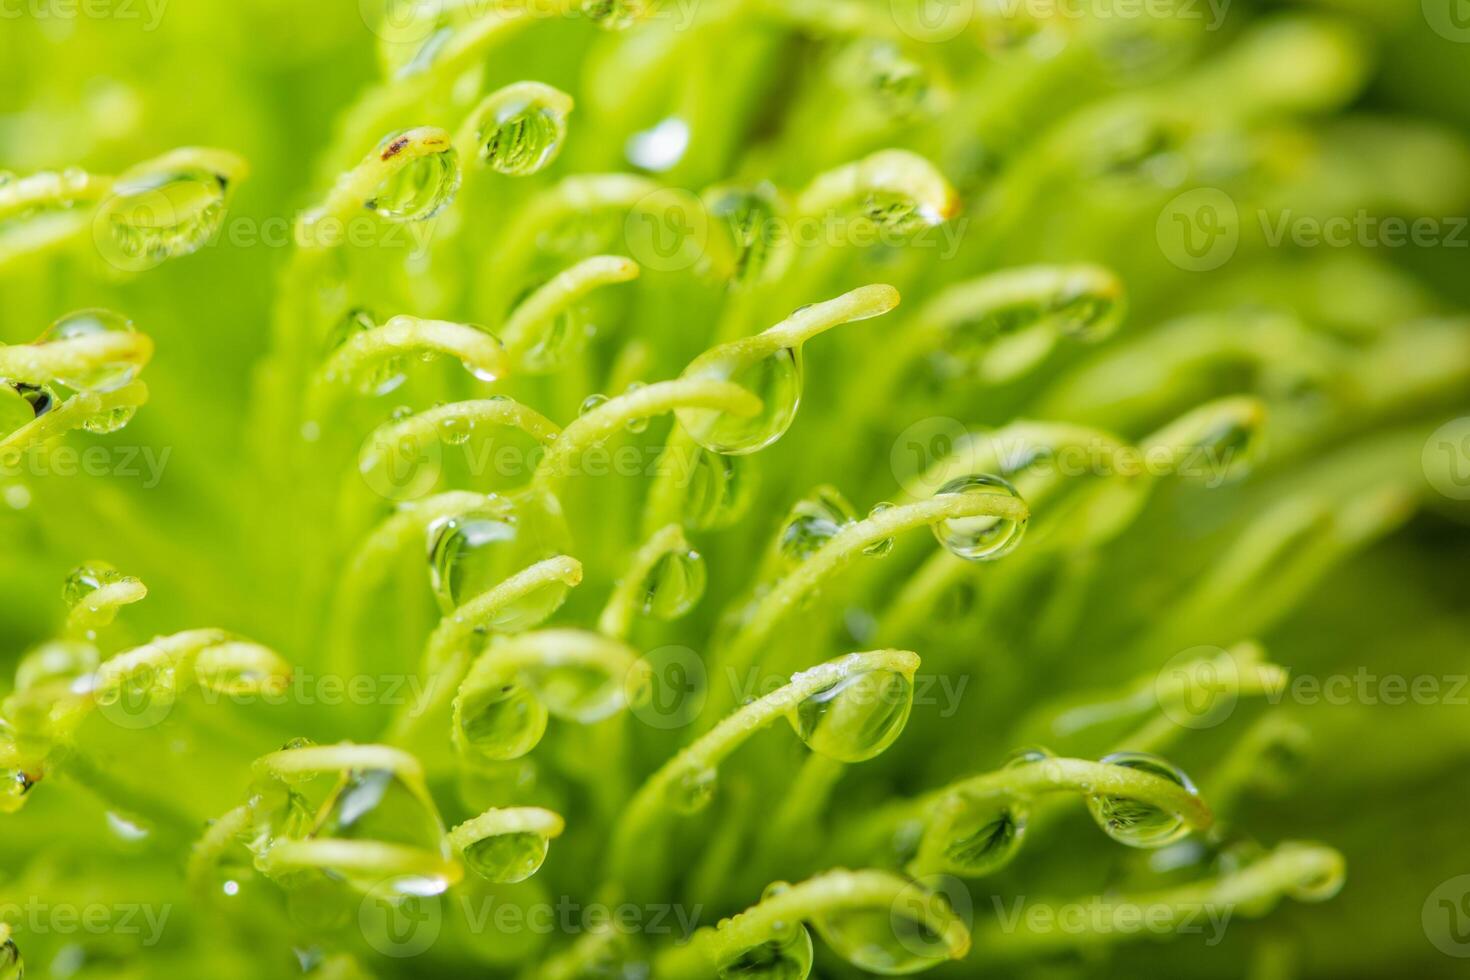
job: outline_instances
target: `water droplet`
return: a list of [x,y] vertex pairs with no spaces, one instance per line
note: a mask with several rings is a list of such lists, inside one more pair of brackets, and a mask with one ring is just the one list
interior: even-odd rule
[[122,574],[106,562],[95,561],[86,563],[73,569],[66,578],[63,590],[63,597],[69,607],[74,608],[96,591],[108,585],[128,581],[129,577]]
[[677,775],[668,785],[668,805],[674,812],[684,815],[692,815],[700,812],[708,806],[712,800],[717,786],[718,774],[717,770],[711,767],[687,769]]
[[567,136],[567,121],[565,113],[539,98],[525,97],[495,106],[493,114],[487,112],[477,125],[476,136],[480,159],[498,172],[511,176],[526,176],[535,174],[551,164],[559,154]]
[[[365,368],[359,380],[359,388],[363,394],[380,396],[388,394],[400,387],[406,379],[406,366],[402,357],[392,356],[377,360]],[[376,328],[378,324],[373,314],[364,308],[353,308],[333,328],[329,335],[329,350],[336,350],[356,336]]]
[[599,664],[567,662],[553,665],[541,665],[527,669],[525,677],[549,712],[556,717],[586,725],[607,719],[625,706],[627,694],[624,675],[610,673]]
[[579,406],[578,415],[586,415],[606,404],[609,400],[608,396],[598,393],[587,396]]
[[[885,557],[891,553],[896,540],[890,536],[863,549],[863,554],[872,557]],[[894,505],[888,502],[880,502],[871,509],[868,516],[871,519],[886,511],[893,509]]]
[[[943,871],[957,875],[975,877],[991,874],[1010,862],[1020,849],[1031,810],[1026,800],[1020,799],[992,798],[975,799],[961,793],[946,799],[936,810],[925,836],[923,851],[929,854],[932,840],[938,848],[937,858]],[[1054,756],[1045,749],[1030,749],[1013,755],[1005,768],[1031,764]]]
[[27,795],[37,781],[22,769],[10,763],[0,762],[0,814],[9,814],[18,812],[25,804]]
[[541,740],[548,722],[549,714],[546,706],[535,693],[521,683],[510,682],[497,687],[492,687],[463,696],[456,713],[457,731],[456,743],[469,754],[485,759],[498,761],[519,758],[532,750]]
[[647,11],[648,0],[583,0],[581,10],[598,26],[607,30],[623,30],[630,26]]
[[482,877],[498,883],[515,883],[530,877],[540,868],[549,850],[549,839],[541,833],[525,832],[495,834],[476,841],[462,851],[466,866]]
[[[387,177],[377,188],[366,206],[386,219],[397,222],[416,222],[432,218],[452,201],[460,183],[461,176],[456,152],[446,144],[444,149],[416,157]],[[398,132],[385,137],[378,146],[379,151],[385,150],[404,133]]]
[[[570,551],[570,541],[560,509],[553,499],[539,494],[524,494],[513,497],[493,496],[477,509],[434,523],[429,530],[429,561],[431,582],[443,612],[447,614],[534,563]],[[502,610],[486,625],[503,632],[519,632],[540,622],[560,605],[568,590],[562,582],[550,582]]]
[[560,311],[548,321],[545,328],[533,345],[522,354],[521,367],[525,372],[539,374],[555,372],[578,354],[585,346],[590,327],[586,311],[578,306]]
[[918,63],[906,57],[897,45],[886,41],[860,41],[855,48],[856,62],[862,82],[886,111],[897,116],[909,116],[921,108],[928,97],[930,89],[929,73]]
[[[1156,848],[1173,842],[1188,834],[1187,825],[1181,816],[1147,803],[1125,797],[1094,794],[1087,796],[1088,807],[1100,828],[1117,842],[1133,847]],[[1165,760],[1145,753],[1121,752],[1104,757],[1100,762],[1136,770],[1160,777],[1181,786],[1192,794],[1198,792],[1186,774]]]
[[1031,746],[1014,751],[1009,757],[1006,763],[1006,768],[1014,768],[1048,760],[1056,757],[1052,751],[1044,747],[1038,746]]
[[661,121],[649,129],[635,133],[626,141],[625,154],[630,163],[643,170],[655,173],[663,173],[673,169],[682,159],[690,143],[690,129],[688,123],[676,117],[671,117]]
[[464,445],[469,441],[475,427],[473,419],[457,415],[451,415],[443,418],[439,424],[439,435],[444,442],[451,445]]
[[826,943],[839,955],[859,969],[885,975],[909,974],[932,967],[956,955],[950,934],[936,931],[936,927],[953,921],[953,914],[944,898],[915,882],[910,885],[889,908],[842,908],[814,918],[813,924]]
[[151,831],[147,827],[121,814],[109,810],[105,815],[105,819],[111,832],[124,841],[130,843],[136,843],[147,839]]
[[759,355],[722,346],[707,352],[695,360],[684,373],[684,377],[730,381],[743,387],[762,400],[762,409],[754,416],[742,417],[718,410],[685,408],[675,410],[679,422],[700,445],[713,452],[735,455],[754,453],[777,441],[789,428],[797,412],[802,394],[802,361],[800,348],[785,348]]
[[27,653],[16,666],[15,687],[17,692],[31,691],[54,685],[70,686],[74,681],[95,671],[101,658],[96,647],[89,643],[66,640],[56,640],[47,642]]
[[798,923],[792,923],[794,928],[781,930],[790,933],[789,938],[785,936],[744,951],[729,960],[719,968],[718,980],[804,980],[809,976],[813,965],[814,949],[809,929]]
[[906,673],[885,669],[859,670],[841,678],[826,689],[808,696],[792,709],[788,717],[796,733],[815,752],[842,762],[855,763],[873,758],[890,746],[902,731],[911,712],[914,690],[911,676]]
[[735,246],[735,281],[745,284],[766,277],[777,277],[786,267],[790,257],[791,237],[784,233],[780,223],[782,210],[773,188],[764,187],[753,190],[737,187],[713,189],[704,196],[712,216],[725,222]]
[[25,973],[24,961],[18,947],[13,939],[7,939],[0,947],[0,980],[21,980]]
[[928,207],[905,195],[882,191],[874,191],[865,196],[859,206],[859,214],[881,229],[902,236],[912,235],[924,228],[942,224],[943,218]]
[[107,435],[118,431],[127,426],[136,415],[136,407],[130,406],[121,406],[99,414],[93,415],[85,419],[82,424],[86,431],[99,435]]
[[[399,774],[382,768],[344,771],[328,797],[311,831],[313,838],[371,841],[409,847],[448,857],[444,829],[425,791],[411,785]],[[441,893],[449,884],[441,875],[431,874],[405,875],[391,880],[393,889],[400,894],[424,896]],[[343,869],[340,876],[369,893],[382,883],[382,874]]]
[[[1009,553],[1019,544],[1027,526],[1028,520],[1015,521],[1004,517],[976,516],[941,520],[933,525],[934,532],[940,543],[956,556],[971,561],[995,560]],[[1015,488],[1001,478],[989,475],[971,475],[952,480],[941,487],[936,496],[951,494],[993,494],[1012,497],[1020,497]]]
[[795,504],[780,535],[778,546],[782,556],[790,566],[800,564],[856,519],[855,511],[838,490],[830,486],[822,486],[815,489],[810,496]]
[[[87,309],[68,314],[55,321],[40,337],[36,343],[50,343],[112,333],[134,333],[136,329],[132,322],[120,314],[103,309]],[[62,384],[77,391],[109,392],[127,385],[136,375],[135,364],[123,363],[92,367],[79,374],[69,374],[55,379]]]
[[[640,434],[647,431],[651,421],[647,416],[629,419],[624,426],[625,430],[632,434]],[[631,394],[645,387],[644,383],[635,381],[629,384],[623,394]]]
[[690,611],[703,595],[708,577],[703,557],[695,550],[666,552],[655,564],[644,583],[642,609],[643,613],[665,621],[677,619]]
[[683,502],[684,523],[696,530],[713,530],[729,526],[739,520],[748,508],[754,495],[747,464],[737,457],[728,456],[699,449],[691,467],[688,490]]
[[130,258],[158,260],[190,254],[202,247],[217,231],[225,215],[229,183],[224,176],[202,168],[190,167],[125,178],[117,182],[102,208],[115,241],[122,253]]

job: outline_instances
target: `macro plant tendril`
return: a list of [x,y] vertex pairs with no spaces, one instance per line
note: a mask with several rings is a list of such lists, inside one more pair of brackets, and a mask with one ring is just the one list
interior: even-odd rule
[[517,980],[847,980],[866,976],[1310,978],[1460,976],[1470,948],[1466,556],[1470,556],[1470,34],[1456,0],[1284,4],[826,0],[367,0],[347,4],[99,2],[0,8],[0,548],[0,980],[513,978]]

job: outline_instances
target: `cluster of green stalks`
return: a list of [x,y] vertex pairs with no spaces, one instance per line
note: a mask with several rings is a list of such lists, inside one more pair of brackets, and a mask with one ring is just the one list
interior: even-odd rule
[[[0,280],[27,283],[0,328],[0,538],[16,558],[0,585],[17,600],[0,629],[26,641],[0,722],[0,978],[513,976],[546,980],[782,980],[880,974],[1079,976],[1149,968],[1227,976],[1332,972],[1321,917],[1298,933],[1269,925],[1338,896],[1353,865],[1314,814],[1313,721],[1291,704],[1292,622],[1310,623],[1320,584],[1395,537],[1460,471],[1425,438],[1455,412],[1470,373],[1470,326],[1418,279],[1365,248],[1283,257],[1257,212],[1451,214],[1466,202],[1470,152],[1445,130],[1353,109],[1372,75],[1362,30],[1326,15],[1236,16],[1220,31],[1173,4],[1119,19],[1068,5],[956,6],[945,19],[904,0],[446,2],[365,4],[354,43],[377,47],[377,76],[315,140],[316,177],[302,147],[185,147],[112,168],[56,167],[0,177]],[[1229,256],[1202,273],[1174,245],[1168,215],[1206,188],[1242,217]],[[227,242],[269,200],[295,211],[267,269]],[[148,487],[122,474],[119,452],[173,451],[173,468]],[[80,294],[95,300],[25,324],[44,296]],[[56,910],[100,909],[98,930],[57,927]],[[331,72],[320,37],[281,53]],[[214,329],[238,305],[255,317],[245,339]],[[1466,742],[1447,737],[1422,771],[1441,772]],[[148,933],[120,924],[123,908],[161,913]],[[106,471],[61,475],[67,449]],[[1402,746],[1417,721],[1381,735]]]

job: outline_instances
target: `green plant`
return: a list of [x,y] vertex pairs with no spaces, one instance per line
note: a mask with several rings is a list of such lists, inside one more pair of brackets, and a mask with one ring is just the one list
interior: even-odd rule
[[[1378,920],[1418,905],[1448,871],[1385,830],[1415,821],[1435,843],[1460,835],[1446,785],[1466,742],[1435,709],[1386,718],[1361,701],[1331,716],[1286,702],[1292,670],[1346,670],[1342,638],[1364,634],[1363,652],[1407,649],[1422,674],[1454,668],[1465,613],[1426,586],[1461,559],[1418,542],[1425,526],[1462,546],[1431,486],[1454,484],[1463,460],[1425,437],[1463,409],[1470,354],[1463,285],[1428,249],[1393,265],[1370,246],[1286,253],[1250,224],[1257,213],[1450,215],[1470,201],[1470,150],[1447,130],[1360,106],[1371,62],[1359,14],[1235,14],[1220,33],[1173,6],[1139,18],[977,6],[953,32],[908,2],[723,0],[690,8],[629,2],[362,4],[364,11],[302,10],[299,36],[275,0],[179,13],[181,27],[225,43],[247,18],[278,51],[181,54],[138,99],[179,125],[83,140],[61,161],[0,126],[0,149],[34,173],[0,179],[0,458],[1,634],[20,648],[0,736],[0,976],[69,976],[702,978],[1130,972],[1268,976],[1445,967]],[[79,936],[33,914],[44,908],[162,908],[175,916],[151,941],[116,926]],[[1171,221],[1202,190],[1237,211],[1229,256],[1201,272],[1225,226]],[[110,452],[177,447],[166,480],[140,488]],[[205,120],[178,106],[176,69],[225,76]],[[295,209],[279,249],[239,246],[231,234]],[[82,25],[83,44],[147,54],[156,44]],[[62,474],[65,453],[97,451],[113,472]],[[188,148],[149,157],[178,130],[236,150]],[[1405,884],[1383,849],[1434,878]],[[83,73],[66,58],[55,73],[66,92]],[[1201,952],[1200,915],[1223,931]],[[1354,919],[1306,908],[1338,898]]]

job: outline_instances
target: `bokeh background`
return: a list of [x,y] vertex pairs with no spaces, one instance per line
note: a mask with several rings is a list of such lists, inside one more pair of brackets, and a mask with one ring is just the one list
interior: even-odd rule
[[[1234,924],[1218,948],[1186,936],[991,967],[956,963],[945,976],[1458,977],[1470,952],[1470,888],[1435,890],[1470,869],[1465,813],[1470,802],[1470,616],[1465,573],[1470,547],[1466,431],[1429,451],[1431,432],[1470,413],[1470,9],[1460,0],[1328,0],[1302,5],[1235,2],[1175,5],[1166,31],[1117,16],[1064,42],[992,50],[970,38],[909,45],[929,92],[914,111],[888,112],[851,74],[863,40],[821,30],[820,2],[796,4],[785,19],[757,9],[717,28],[675,35],[664,22],[612,35],[568,18],[500,48],[467,84],[474,94],[526,77],[559,85],[579,100],[566,147],[554,168],[513,187],[464,188],[451,272],[371,285],[383,305],[492,325],[466,280],[497,272],[496,231],[531,194],[574,172],[638,171],[628,141],[671,117],[687,124],[688,146],[657,178],[680,188],[768,178],[786,188],[885,145],[930,157],[962,195],[965,246],[956,254],[845,249],[804,280],[804,298],[771,289],[744,312],[753,330],[795,306],[864,282],[894,281],[912,310],[944,285],[997,268],[1038,262],[1093,261],[1115,269],[1130,292],[1126,326],[1099,348],[1061,351],[1025,376],[989,386],[944,379],[907,386],[891,405],[863,405],[864,375],[889,328],[866,325],[808,357],[808,404],[787,439],[759,460],[759,496],[741,527],[702,540],[712,583],[693,618],[644,638],[702,649],[792,503],[818,482],[836,483],[862,510],[895,492],[891,449],[913,423],[938,418],[991,426],[1068,403],[1065,380],[1091,368],[1105,389],[1080,420],[1136,438],[1188,405],[1243,390],[1290,403],[1273,417],[1306,419],[1268,443],[1249,479],[1211,490],[1169,484],[1119,539],[1059,561],[1094,569],[1065,623],[1055,606],[1061,588],[1038,568],[1003,613],[940,616],[905,639],[915,649],[964,650],[971,695],[958,719],[916,720],[893,754],[838,789],[844,806],[862,808],[1001,762],[1029,717],[1055,699],[1120,689],[1188,647],[1257,638],[1294,676],[1435,678],[1440,694],[1395,704],[1375,679],[1341,702],[1288,696],[1277,706],[1243,702],[1226,724],[1189,734],[1171,757],[1191,773],[1209,773],[1260,714],[1283,713],[1311,733],[1299,759],[1242,803],[1233,819],[1258,840],[1315,839],[1346,854],[1348,881],[1336,899]],[[293,595],[314,557],[271,529],[267,467],[249,429],[254,367],[266,357],[287,248],[220,239],[138,276],[118,273],[83,236],[68,245],[0,263],[0,342],[28,343],[63,312],[93,306],[122,310],[157,341],[149,403],[122,434],[67,436],[78,445],[118,443],[170,454],[160,481],[142,475],[6,475],[0,527],[0,660],[9,665],[58,629],[62,578],[79,561],[102,557],[149,583],[151,598],[127,612],[110,644],[204,624],[245,632],[305,665],[318,654]],[[369,146],[329,158],[344,110],[380,79],[374,3],[100,1],[92,16],[59,0],[0,3],[0,168],[20,175],[75,166],[110,174],[179,145],[228,147],[250,161],[228,220],[266,229],[306,207]],[[286,976],[284,951],[211,943],[215,921],[182,899],[178,846],[118,833],[84,789],[57,783],[2,825],[0,896],[102,894],[181,904],[165,950],[137,950],[113,937],[77,954],[73,937],[22,935],[30,976]],[[1316,568],[1293,566],[1301,544],[1273,540],[1221,605],[1186,603],[1264,513],[1307,490],[1342,506],[1389,486],[1405,495],[1404,515]],[[1133,404],[1130,347],[1175,318],[1202,311],[1288,312],[1344,357],[1259,347],[1190,366],[1183,356]],[[649,375],[666,378],[711,341],[723,291],[671,272],[647,274],[608,318],[654,344]],[[974,884],[980,916],[994,894],[1106,891],[1140,871],[1098,842],[1079,809],[999,877]],[[1434,241],[1393,246],[1356,227],[1344,246],[1270,242],[1256,214],[1431,219]],[[610,585],[632,536],[635,491],[578,488],[567,509],[594,529],[589,580]],[[1155,93],[1199,131],[1065,135],[1067,122],[1129,93]],[[206,768],[161,754],[150,792],[188,797],[202,816],[237,799],[247,773]],[[1238,210],[1228,257],[1181,255],[1172,214],[1202,220],[1185,193],[1212,187]],[[283,732],[336,738],[363,728],[302,704],[262,721],[261,745],[235,746],[241,766]],[[851,622],[885,587],[873,582],[825,605],[820,647],[862,649]],[[595,833],[548,863],[552,893],[584,894],[599,850]],[[547,415],[564,421],[609,372],[618,349],[600,348],[577,391],[531,386]],[[1264,23],[1288,26],[1252,63],[1214,71]],[[707,901],[723,915],[755,900],[738,875]],[[519,968],[445,956],[436,976]],[[452,125],[461,96],[400,122]],[[1339,381],[1373,393],[1313,414],[1312,398],[1336,399]],[[563,790],[568,819],[602,819],[592,801]],[[1447,895],[1462,924],[1447,940],[1433,893]],[[677,741],[653,732],[642,749],[654,761]],[[1342,43],[1291,31],[1305,17]],[[391,977],[414,967],[387,960],[367,966]],[[392,405],[352,417],[360,432]],[[819,975],[844,976],[837,962],[819,958]],[[846,428],[854,405],[864,407],[861,431]]]

